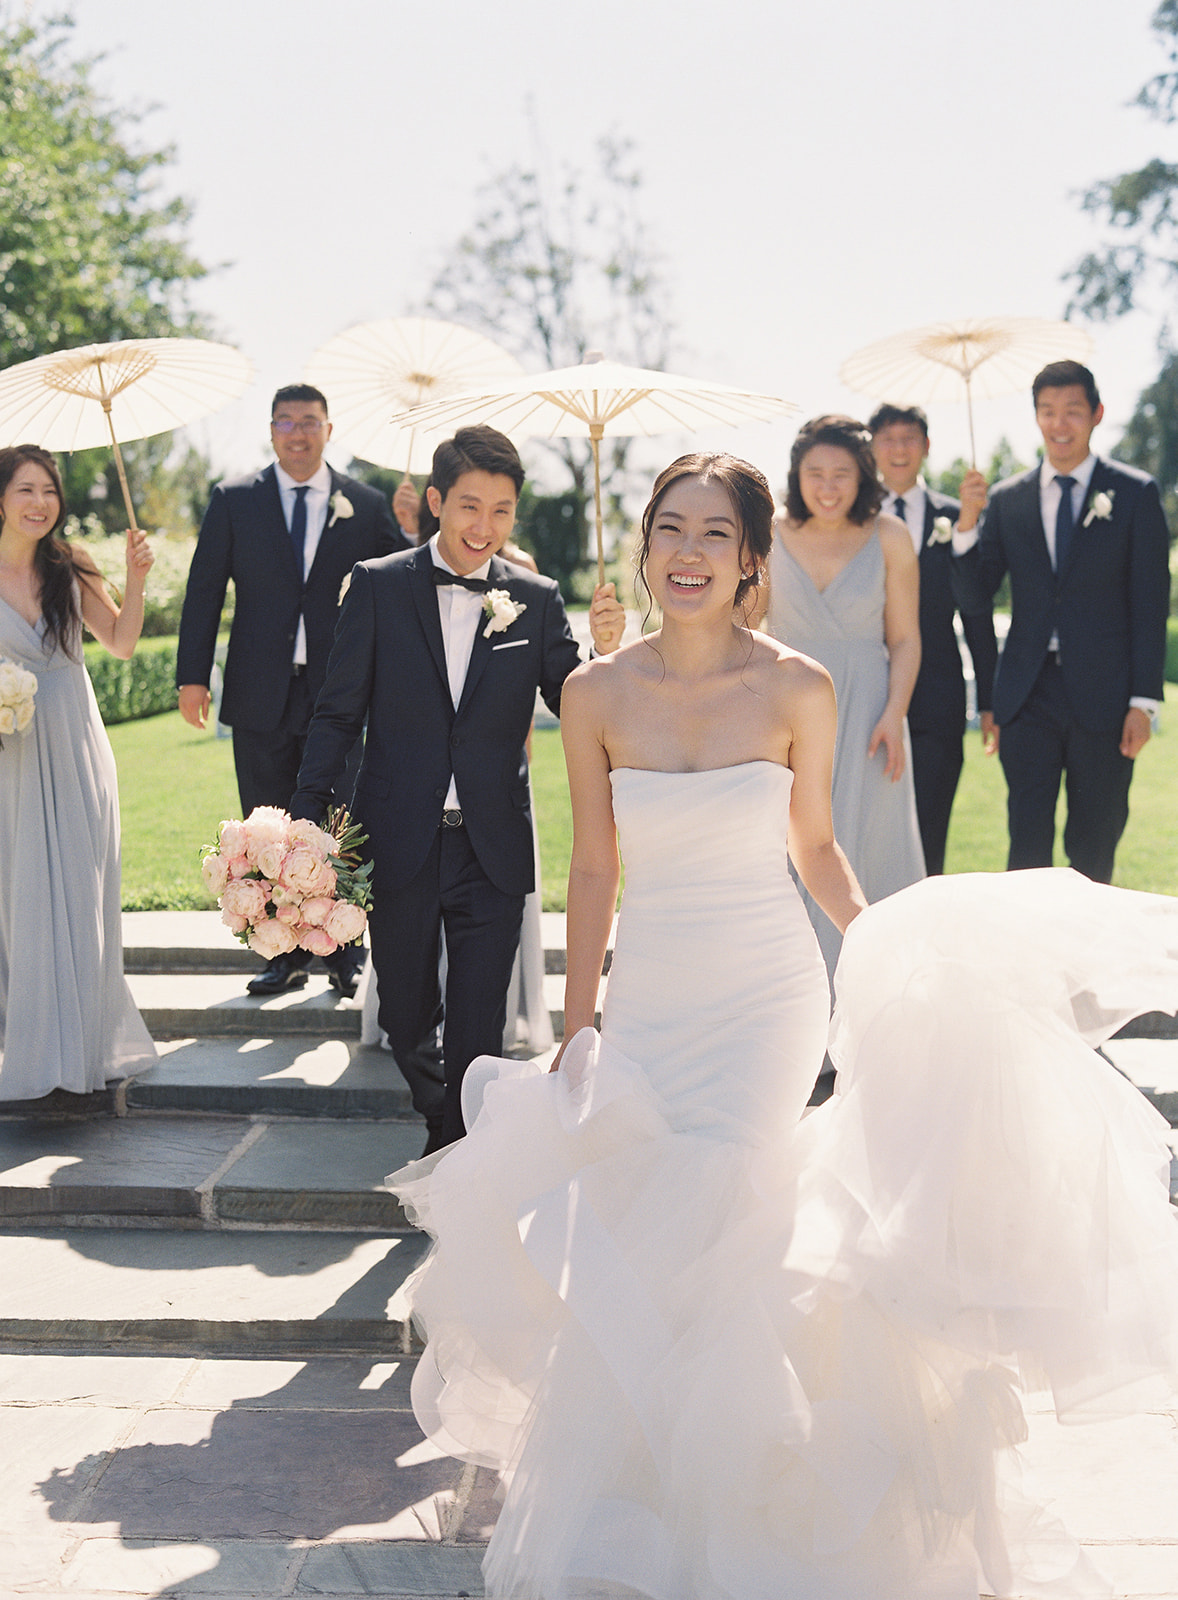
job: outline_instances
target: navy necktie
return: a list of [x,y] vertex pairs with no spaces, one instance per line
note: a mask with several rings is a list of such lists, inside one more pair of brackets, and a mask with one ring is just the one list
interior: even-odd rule
[[903,496],[897,495],[895,499],[894,509],[894,513],[898,518],[906,523],[906,517],[905,502]]
[[1057,574],[1062,574],[1066,567],[1075,526],[1072,505],[1072,490],[1077,480],[1069,476],[1058,476],[1056,480],[1061,491],[1056,520],[1055,537],[1055,569]]
[[306,499],[309,489],[308,484],[295,487],[295,502],[292,514],[289,532],[296,557],[300,577],[304,576],[305,542],[307,527],[307,516]]

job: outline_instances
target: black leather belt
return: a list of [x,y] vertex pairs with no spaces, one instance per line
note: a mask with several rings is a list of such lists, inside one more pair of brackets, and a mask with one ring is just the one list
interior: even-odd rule
[[441,826],[445,828],[460,828],[464,827],[463,814],[460,808],[445,808],[441,816]]

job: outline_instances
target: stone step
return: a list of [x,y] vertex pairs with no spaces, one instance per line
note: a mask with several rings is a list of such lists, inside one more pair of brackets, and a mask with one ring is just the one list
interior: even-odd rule
[[20,1234],[0,1234],[0,1349],[4,1351],[138,1353],[235,1356],[349,1354],[390,1359],[409,1352],[412,1344],[403,1293],[405,1281],[428,1247],[423,1235],[280,1231],[167,1232],[145,1228],[97,1229],[46,1226]]
[[[189,912],[124,912],[122,919],[125,970],[128,974],[226,972],[253,974],[262,969],[261,959],[240,942],[225,927],[218,912]],[[543,913],[541,920],[546,972],[563,976],[566,969],[566,920],[563,913]],[[605,967],[607,972],[612,951],[607,952]]]
[[417,1120],[356,1122],[301,1118],[277,1119],[166,1113],[137,1113],[119,1117],[68,1118],[30,1114],[0,1118],[0,1229],[13,1230],[65,1222],[102,1226],[140,1223],[179,1230],[248,1227],[369,1230],[389,1235],[409,1227],[396,1198],[382,1186],[386,1174],[421,1155],[425,1127]]
[[247,995],[242,972],[161,972],[128,974],[128,985],[153,1039],[162,1040],[199,1035],[266,1037],[289,1035],[359,1039],[362,1015],[356,1002],[344,999],[330,985],[326,973],[313,970],[305,986],[266,999]]
[[160,1042],[160,1063],[126,1083],[123,1099],[128,1110],[351,1119],[413,1119],[409,1091],[389,1052],[360,1045],[356,1039],[321,1038],[287,1034],[272,1038],[183,1038]]
[[[128,973],[128,985],[153,1038],[160,1041],[197,1037],[246,1037],[252,1039],[274,1039],[288,1036],[359,1041],[361,1030],[361,1008],[358,1000],[347,1000],[331,987],[325,972],[312,971],[305,986],[265,999],[247,994],[243,973],[204,971]],[[556,1037],[563,1036],[564,976],[549,973],[544,979],[544,993]]]

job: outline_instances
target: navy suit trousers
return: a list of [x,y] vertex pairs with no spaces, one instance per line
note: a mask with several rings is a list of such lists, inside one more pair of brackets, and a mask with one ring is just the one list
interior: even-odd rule
[[[379,1020],[413,1095],[415,1109],[431,1123],[441,1122],[442,1141],[449,1143],[464,1136],[460,1097],[462,1080],[471,1061],[481,1054],[501,1055],[506,1016],[506,999],[522,923],[524,896],[506,894],[491,883],[479,864],[464,828],[440,828],[422,868],[409,883],[396,889],[382,886],[379,849],[374,851],[373,906],[369,927],[379,998]],[[416,1051],[443,1018],[444,1092],[428,1074],[411,1070]],[[444,927],[447,956],[446,993],[443,1007],[439,979],[440,934]]]
[[1009,869],[1053,866],[1055,819],[1061,776],[1065,777],[1067,812],[1063,847],[1070,866],[1097,882],[1111,882],[1116,848],[1128,820],[1128,795],[1135,762],[1120,753],[1120,733],[1094,732],[1079,725],[1073,716],[1059,666],[1049,656],[1019,714],[1000,728],[999,754],[1008,783]]

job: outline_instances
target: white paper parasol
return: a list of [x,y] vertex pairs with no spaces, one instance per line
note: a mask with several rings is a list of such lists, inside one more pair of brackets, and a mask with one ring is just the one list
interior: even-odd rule
[[976,462],[972,406],[973,398],[994,398],[1028,387],[1039,370],[1051,361],[1069,359],[1085,362],[1091,357],[1092,341],[1087,332],[1065,321],[1024,317],[969,318],[926,325],[866,346],[844,361],[838,374],[846,386],[879,401],[900,404],[926,404],[942,400],[967,401],[972,459]]
[[160,338],[91,345],[36,358],[0,372],[0,444],[35,443],[50,451],[72,451],[112,444],[130,525],[136,523],[119,444],[165,432],[207,416],[243,393],[252,379],[252,364],[234,347],[205,340]]
[[393,419],[397,429],[428,428],[435,437],[475,423],[487,423],[513,438],[589,437],[594,458],[598,582],[604,579],[599,445],[602,437],[653,436],[670,431],[692,431],[715,424],[739,425],[749,421],[769,421],[798,409],[793,401],[666,373],[620,365],[591,353],[582,365],[532,375],[429,405]]
[[445,433],[391,426],[393,416],[457,394],[513,380],[524,372],[520,362],[490,339],[458,324],[428,317],[387,318],[354,326],[321,346],[306,364],[304,379],[326,393],[335,433],[343,437],[354,455],[380,466],[416,473],[428,470],[433,448]]

